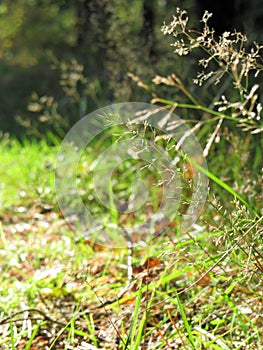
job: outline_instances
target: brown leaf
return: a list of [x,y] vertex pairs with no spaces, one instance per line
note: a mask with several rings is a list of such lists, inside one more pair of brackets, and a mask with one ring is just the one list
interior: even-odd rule
[[163,261],[155,257],[149,257],[151,258],[147,258],[143,265],[142,265],[144,269],[148,269],[153,268],[159,265],[163,264]]
[[101,245],[91,241],[92,240],[87,239],[86,238],[85,243],[88,245],[95,251],[103,251],[107,248],[105,246]]
[[139,266],[133,266],[133,273],[136,274],[143,272],[143,271],[151,269],[157,266],[165,264],[163,262],[163,261],[155,257],[148,257],[143,264]]
[[[212,280],[209,274],[205,274],[199,281],[198,279],[197,285],[200,286],[204,287],[208,286],[212,284]],[[199,280],[199,277],[198,278]]]
[[135,304],[136,298],[134,295],[133,297],[127,298],[129,299],[124,298],[124,300],[121,300],[120,303],[122,305],[130,305]]

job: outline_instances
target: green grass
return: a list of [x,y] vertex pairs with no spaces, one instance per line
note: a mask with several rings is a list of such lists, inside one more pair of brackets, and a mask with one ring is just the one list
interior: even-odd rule
[[59,143],[56,141],[58,146],[50,147],[46,140],[31,142],[25,139],[22,144],[18,140],[8,138],[1,141],[1,159],[2,165],[0,171],[1,184],[0,199],[0,204],[2,209],[8,208],[13,205],[19,206],[20,205],[36,203],[42,199],[48,204],[54,197],[54,170],[56,149],[58,150]]
[[[211,179],[218,188],[217,193],[227,192],[231,211],[227,212],[217,204],[211,192],[197,227],[183,233],[174,221],[165,234],[152,240],[145,246],[139,246],[133,249],[133,279],[128,281],[128,250],[124,248],[112,248],[93,245],[71,230],[59,212],[54,193],[54,170],[59,144],[51,146],[44,140],[37,142],[26,141],[22,143],[7,138],[1,142],[1,183],[0,270],[0,349],[76,349],[80,346],[95,349],[259,349],[263,346],[262,323],[263,306],[262,285],[262,222],[251,214],[234,198],[238,189],[225,184],[221,178],[210,169]],[[125,174],[121,188],[109,188],[125,198],[125,192],[134,179],[128,167],[117,170]],[[83,159],[83,169],[80,165],[80,189],[89,187],[90,179],[84,175],[85,160],[91,164],[94,159]],[[118,222],[126,217],[105,211],[105,223]],[[150,199],[157,201],[159,192],[152,191]],[[111,198],[111,211],[114,212],[114,203]],[[249,200],[242,194],[243,202]],[[125,219],[132,224],[132,217]],[[104,213],[100,207],[99,214]]]

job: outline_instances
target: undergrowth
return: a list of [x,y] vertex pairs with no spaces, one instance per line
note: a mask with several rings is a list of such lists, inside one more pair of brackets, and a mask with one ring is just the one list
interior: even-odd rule
[[[261,46],[245,48],[247,39],[239,33],[225,33],[217,40],[207,22],[210,16],[207,12],[203,18],[204,27],[202,34],[188,28],[187,13],[178,9],[173,22],[163,27],[164,33],[175,35],[175,51],[182,56],[200,48],[207,56],[199,61],[204,70],[194,81],[203,87],[194,97],[192,88],[188,89],[176,73],[166,77],[155,76],[153,85],[146,88],[153,93],[153,103],[164,106],[176,113],[188,123],[201,142],[208,165],[208,171],[199,167],[210,179],[210,190],[207,201],[198,222],[185,232],[177,220],[172,221],[162,235],[156,235],[146,244],[137,246],[132,249],[106,247],[76,234],[66,223],[57,206],[54,189],[54,174],[59,141],[50,134],[48,139],[37,142],[25,140],[21,143],[6,137],[1,138],[1,167],[0,284],[0,349],[7,349],[253,349],[263,349],[262,326],[263,303],[262,284],[263,265],[262,242],[263,229],[262,222],[262,109],[259,95],[260,87],[256,80],[262,72]],[[114,220],[115,226],[139,220],[141,215],[147,215],[147,210],[137,217],[130,215],[112,215],[113,211],[103,210],[93,197],[91,180],[88,172],[97,157],[97,151],[111,143],[117,143],[120,131],[115,129],[103,147],[100,140],[93,142],[94,155],[83,155],[78,168],[78,187],[84,201],[91,202],[91,207],[109,223]],[[128,160],[116,170],[116,178],[122,178],[122,184],[114,183],[114,189],[120,197],[130,198],[130,185],[134,181],[133,162]],[[158,84],[169,85],[179,96],[180,102],[167,100],[158,95]],[[158,206],[159,194],[153,190],[151,197],[153,208]],[[158,182],[158,173],[154,173],[149,183]],[[148,87],[137,77],[131,76],[139,85]],[[160,133],[157,142],[166,142]],[[212,64],[216,69],[205,71]],[[173,130],[174,125],[169,125],[169,119],[166,126]],[[217,94],[209,100],[213,91]]]

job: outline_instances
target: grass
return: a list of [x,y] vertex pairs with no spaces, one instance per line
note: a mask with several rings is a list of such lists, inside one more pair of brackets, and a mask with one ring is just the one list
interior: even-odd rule
[[[57,207],[53,189],[54,176],[53,171],[59,145],[51,146],[46,141],[21,143],[8,138],[1,141],[1,181],[4,185],[1,190],[0,267],[0,349],[215,349],[261,349],[263,345],[262,324],[263,305],[262,284],[262,223],[260,218],[252,217],[233,196],[234,192],[228,191],[229,198],[232,198],[232,213],[227,214],[215,204],[212,192],[197,226],[183,233],[174,221],[163,235],[151,240],[149,245],[134,247],[132,254],[132,279],[128,279],[129,259],[129,250],[125,248],[111,248],[92,243],[73,232],[64,220]],[[124,166],[126,183],[121,184],[120,194],[133,178]],[[222,188],[222,180],[216,178],[215,184]],[[105,213],[107,220],[112,220],[111,214]],[[112,217],[116,221],[121,217]]]
[[52,170],[52,166],[55,160],[54,156],[48,144],[47,140],[36,142],[30,142],[25,139],[22,146],[17,140],[5,139],[2,141],[1,152],[1,159],[3,166],[0,171],[1,183],[1,192],[0,203],[2,209],[8,208],[13,205],[19,206],[19,205],[36,203],[42,198],[47,203],[54,198],[54,174]]
[[[73,229],[78,222],[71,217],[66,222],[57,203],[54,187],[54,173],[65,181],[67,174],[59,172],[56,162],[60,141],[51,134],[39,141],[25,139],[21,142],[3,136],[0,145],[1,162],[0,177],[0,349],[74,349],[79,350],[102,349],[230,349],[255,350],[263,348],[263,305],[262,282],[263,269],[262,234],[262,122],[259,86],[253,76],[262,74],[260,46],[246,47],[246,37],[238,33],[225,33],[217,39],[208,25],[209,14],[205,14],[202,20],[203,30],[199,32],[188,27],[187,13],[177,8],[172,24],[163,26],[163,32],[173,36],[175,52],[180,55],[190,54],[198,48],[206,56],[197,62],[203,71],[194,79],[199,88],[189,87],[175,74],[163,77],[157,75],[149,86],[131,73],[131,79],[152,94],[153,102],[179,114],[192,128],[176,141],[164,138],[162,132],[145,125],[134,129],[132,123],[128,128],[120,126],[109,129],[91,142],[81,157],[77,167],[76,186],[79,195],[99,224],[94,229],[95,243],[91,238],[90,226],[82,236]],[[163,149],[177,162],[178,171],[172,173],[183,182],[180,206],[173,206],[176,194],[165,193],[174,214],[169,225],[162,231],[165,222],[133,229],[135,225],[145,222],[161,206],[164,181],[158,169],[170,170],[165,166]],[[194,187],[193,175],[196,168],[210,179],[208,197],[198,222],[187,230],[182,228],[178,211],[183,213],[188,210]],[[187,159],[187,155],[176,153],[174,148],[193,133],[197,136],[206,154],[208,170],[197,164],[198,160]],[[154,143],[151,153],[135,144],[127,149],[145,158],[127,159],[115,166],[116,158],[111,155],[126,156],[124,142],[137,141],[138,136]],[[140,185],[145,180],[149,189],[147,201],[138,201],[130,214],[124,206],[135,198],[145,199],[146,193]],[[159,96],[158,85],[167,86],[173,90],[170,96],[176,96],[175,102]],[[176,126],[167,114],[160,124],[166,120],[166,129],[175,130]],[[113,146],[114,152],[107,153],[108,146]],[[70,176],[75,175],[75,169],[69,168]]]

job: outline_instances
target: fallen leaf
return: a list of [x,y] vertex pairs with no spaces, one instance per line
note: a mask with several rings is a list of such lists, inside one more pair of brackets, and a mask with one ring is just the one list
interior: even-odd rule
[[136,274],[143,272],[143,271],[151,269],[157,266],[165,264],[163,262],[163,261],[155,257],[148,257],[143,264],[139,266],[133,266],[133,273]]

